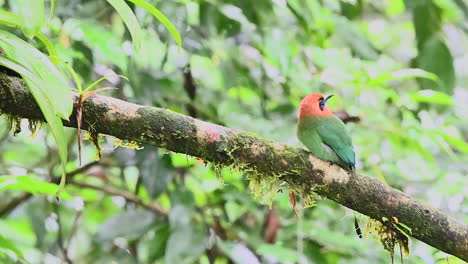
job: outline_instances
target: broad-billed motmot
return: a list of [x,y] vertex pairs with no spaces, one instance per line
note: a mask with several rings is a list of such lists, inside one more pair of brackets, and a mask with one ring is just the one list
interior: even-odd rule
[[297,127],[297,135],[300,140],[311,152],[315,156],[323,160],[335,163],[348,170],[353,170],[355,167],[355,155],[351,139],[343,122],[339,118],[335,116],[326,104],[327,100],[334,95],[324,96],[318,93],[314,93],[305,97],[300,103],[299,116]]

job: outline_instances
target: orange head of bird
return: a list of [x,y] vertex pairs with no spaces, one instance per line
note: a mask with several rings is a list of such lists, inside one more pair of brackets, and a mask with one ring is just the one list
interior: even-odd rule
[[299,118],[307,117],[312,116],[329,116],[334,114],[332,112],[326,104],[327,100],[331,98],[333,95],[324,96],[324,95],[317,93],[313,93],[307,96],[301,101],[299,111]]

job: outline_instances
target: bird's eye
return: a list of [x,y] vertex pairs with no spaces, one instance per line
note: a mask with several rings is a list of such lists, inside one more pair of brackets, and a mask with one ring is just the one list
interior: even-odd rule
[[319,107],[322,112],[325,106],[325,101],[323,97],[322,96],[319,100]]

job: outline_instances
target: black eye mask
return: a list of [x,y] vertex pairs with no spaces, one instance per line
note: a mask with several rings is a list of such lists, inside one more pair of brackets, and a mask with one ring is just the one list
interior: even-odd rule
[[329,95],[325,98],[323,97],[319,98],[319,107],[321,111],[323,111],[326,103],[328,99],[329,99],[335,95]]
[[325,101],[323,97],[322,96],[319,100],[319,107],[322,112],[325,106]]

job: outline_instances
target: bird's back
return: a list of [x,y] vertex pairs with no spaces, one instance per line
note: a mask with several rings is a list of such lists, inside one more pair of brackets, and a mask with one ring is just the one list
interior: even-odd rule
[[340,119],[333,115],[329,116],[314,116],[302,118],[299,121],[297,134],[302,143],[307,146],[312,153],[319,158],[324,160],[333,162],[347,169],[354,170],[355,162],[355,155],[351,139],[344,124]]

